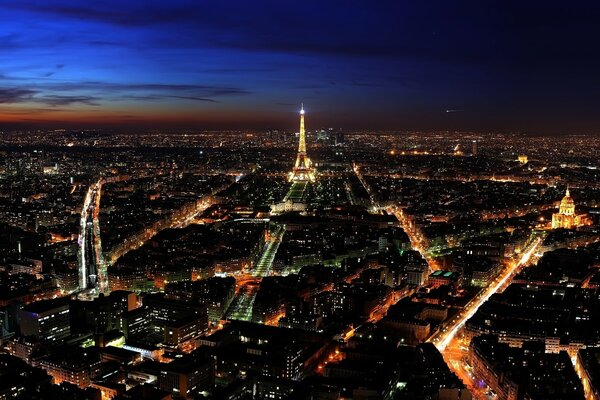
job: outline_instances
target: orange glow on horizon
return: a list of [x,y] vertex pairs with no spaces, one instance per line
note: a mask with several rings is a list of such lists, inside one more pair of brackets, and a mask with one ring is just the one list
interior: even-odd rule
[[265,121],[285,125],[290,121],[285,114],[274,117],[272,112],[260,111],[249,109],[242,110],[206,107],[182,110],[169,107],[144,107],[125,105],[119,108],[99,106],[88,106],[77,108],[50,108],[31,107],[20,105],[19,107],[0,105],[0,124],[22,125],[51,126],[59,127],[64,126],[82,127],[89,126],[136,126],[163,127],[170,126],[174,127],[189,126],[230,128],[234,127],[263,126]]

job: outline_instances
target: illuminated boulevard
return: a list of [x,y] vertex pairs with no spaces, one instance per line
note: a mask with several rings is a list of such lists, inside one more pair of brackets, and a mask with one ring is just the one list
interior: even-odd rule
[[213,195],[227,188],[232,184],[228,184],[217,188],[207,195],[192,203],[188,203],[174,212],[169,216],[156,222],[150,226],[125,239],[121,244],[115,247],[106,258],[106,262],[111,265],[128,252],[137,249],[160,232],[166,229],[173,228],[184,228],[193,222],[196,217],[211,206],[217,202]]
[[133,235],[126,239],[110,253],[105,255],[102,250],[99,218],[101,203],[101,195],[104,179],[100,179],[91,185],[86,194],[80,220],[80,236],[78,241],[79,249],[79,290],[83,291],[93,288],[97,288],[92,295],[109,292],[106,269],[128,252],[139,248],[150,239],[163,230],[174,227],[183,228],[193,222],[197,216],[215,203],[214,194],[227,188],[230,184],[225,185],[213,190],[212,194],[207,195],[193,203],[185,205],[165,219],[158,221],[147,228]]
[[409,238],[412,248],[420,253],[422,257],[426,260],[429,266],[429,272],[441,269],[441,268],[433,258],[429,254],[426,249],[428,248],[428,241],[414,222],[410,216],[406,214],[402,208],[396,207],[390,207],[386,210],[390,213],[394,214],[400,223],[403,229]]
[[504,290],[521,267],[528,265],[538,257],[537,252],[544,238],[543,236],[535,239],[520,256],[519,261],[509,260],[499,276],[495,278],[489,286],[485,288],[456,315],[448,322],[442,325],[441,329],[427,340],[433,343],[443,355],[452,371],[462,380],[476,398],[486,399],[486,385],[475,378],[466,363],[466,349],[467,343],[463,343],[458,334],[464,325],[491,296],[500,291]]
[[263,251],[253,271],[252,275],[259,277],[262,277],[270,275],[274,259],[285,232],[285,226],[279,225],[275,229],[271,236],[271,239],[266,243]]
[[104,293],[108,290],[108,280],[106,274],[106,266],[103,260],[100,238],[100,233],[98,217],[100,208],[101,192],[103,180],[101,179],[91,185],[86,194],[81,214],[80,225],[80,232],[79,244],[80,248],[79,261],[79,289],[83,290],[95,288],[97,292]]
[[227,319],[250,321],[252,318],[252,310],[258,289],[262,278],[271,274],[272,265],[285,231],[285,226],[278,225],[270,238],[265,244],[257,263],[250,276],[244,277],[236,277],[237,284],[236,295],[227,312]]

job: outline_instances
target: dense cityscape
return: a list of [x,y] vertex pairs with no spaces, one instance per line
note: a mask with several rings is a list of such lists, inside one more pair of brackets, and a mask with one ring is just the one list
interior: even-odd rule
[[346,1],[206,0],[2,0],[0,7],[0,400],[600,400],[600,51],[600,2]]
[[0,189],[1,246],[2,398],[129,399],[263,398],[288,399],[578,399],[597,397],[599,367],[600,197],[598,137],[584,135],[523,137],[507,134],[456,132],[354,132],[312,128],[302,108],[297,132],[287,130],[123,135],[100,131],[3,132]]

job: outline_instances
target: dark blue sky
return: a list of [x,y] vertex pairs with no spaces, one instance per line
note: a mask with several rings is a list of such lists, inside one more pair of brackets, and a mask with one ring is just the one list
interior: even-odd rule
[[536,132],[600,132],[600,7],[597,2],[459,1],[163,1],[3,0],[0,9],[0,126],[163,126],[208,128],[221,127],[294,127],[299,102],[306,103],[308,125],[350,128],[514,130]]

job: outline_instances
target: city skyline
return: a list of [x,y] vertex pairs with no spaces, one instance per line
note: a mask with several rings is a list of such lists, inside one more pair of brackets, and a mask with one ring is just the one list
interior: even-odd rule
[[257,5],[244,2],[210,3],[181,1],[169,2],[105,2],[97,4],[63,0],[55,2],[6,1],[0,11],[3,22],[0,35],[0,128],[116,128],[145,130],[150,128],[227,129],[291,128],[290,118],[299,102],[309,103],[314,126],[355,129],[514,131],[536,133],[597,133],[600,120],[597,116],[599,82],[595,77],[600,57],[595,51],[600,7],[590,2],[577,7],[535,2],[515,6],[505,3],[479,4],[435,2],[421,3],[384,2],[372,7],[356,2],[266,2]]
[[416,132],[404,135],[322,129],[304,137],[313,115],[302,108],[292,119],[299,124],[299,135],[275,130],[259,134],[127,132],[41,130],[33,132],[6,132],[0,139],[0,268],[0,376],[0,391],[16,399],[199,399],[248,400],[336,398],[414,400],[450,400],[598,399],[598,351],[600,227],[599,137],[591,135],[537,136]]
[[5,0],[0,11],[0,400],[600,400],[600,113],[600,60],[596,40],[600,35],[600,6],[527,2],[357,1],[287,1],[121,0]]

